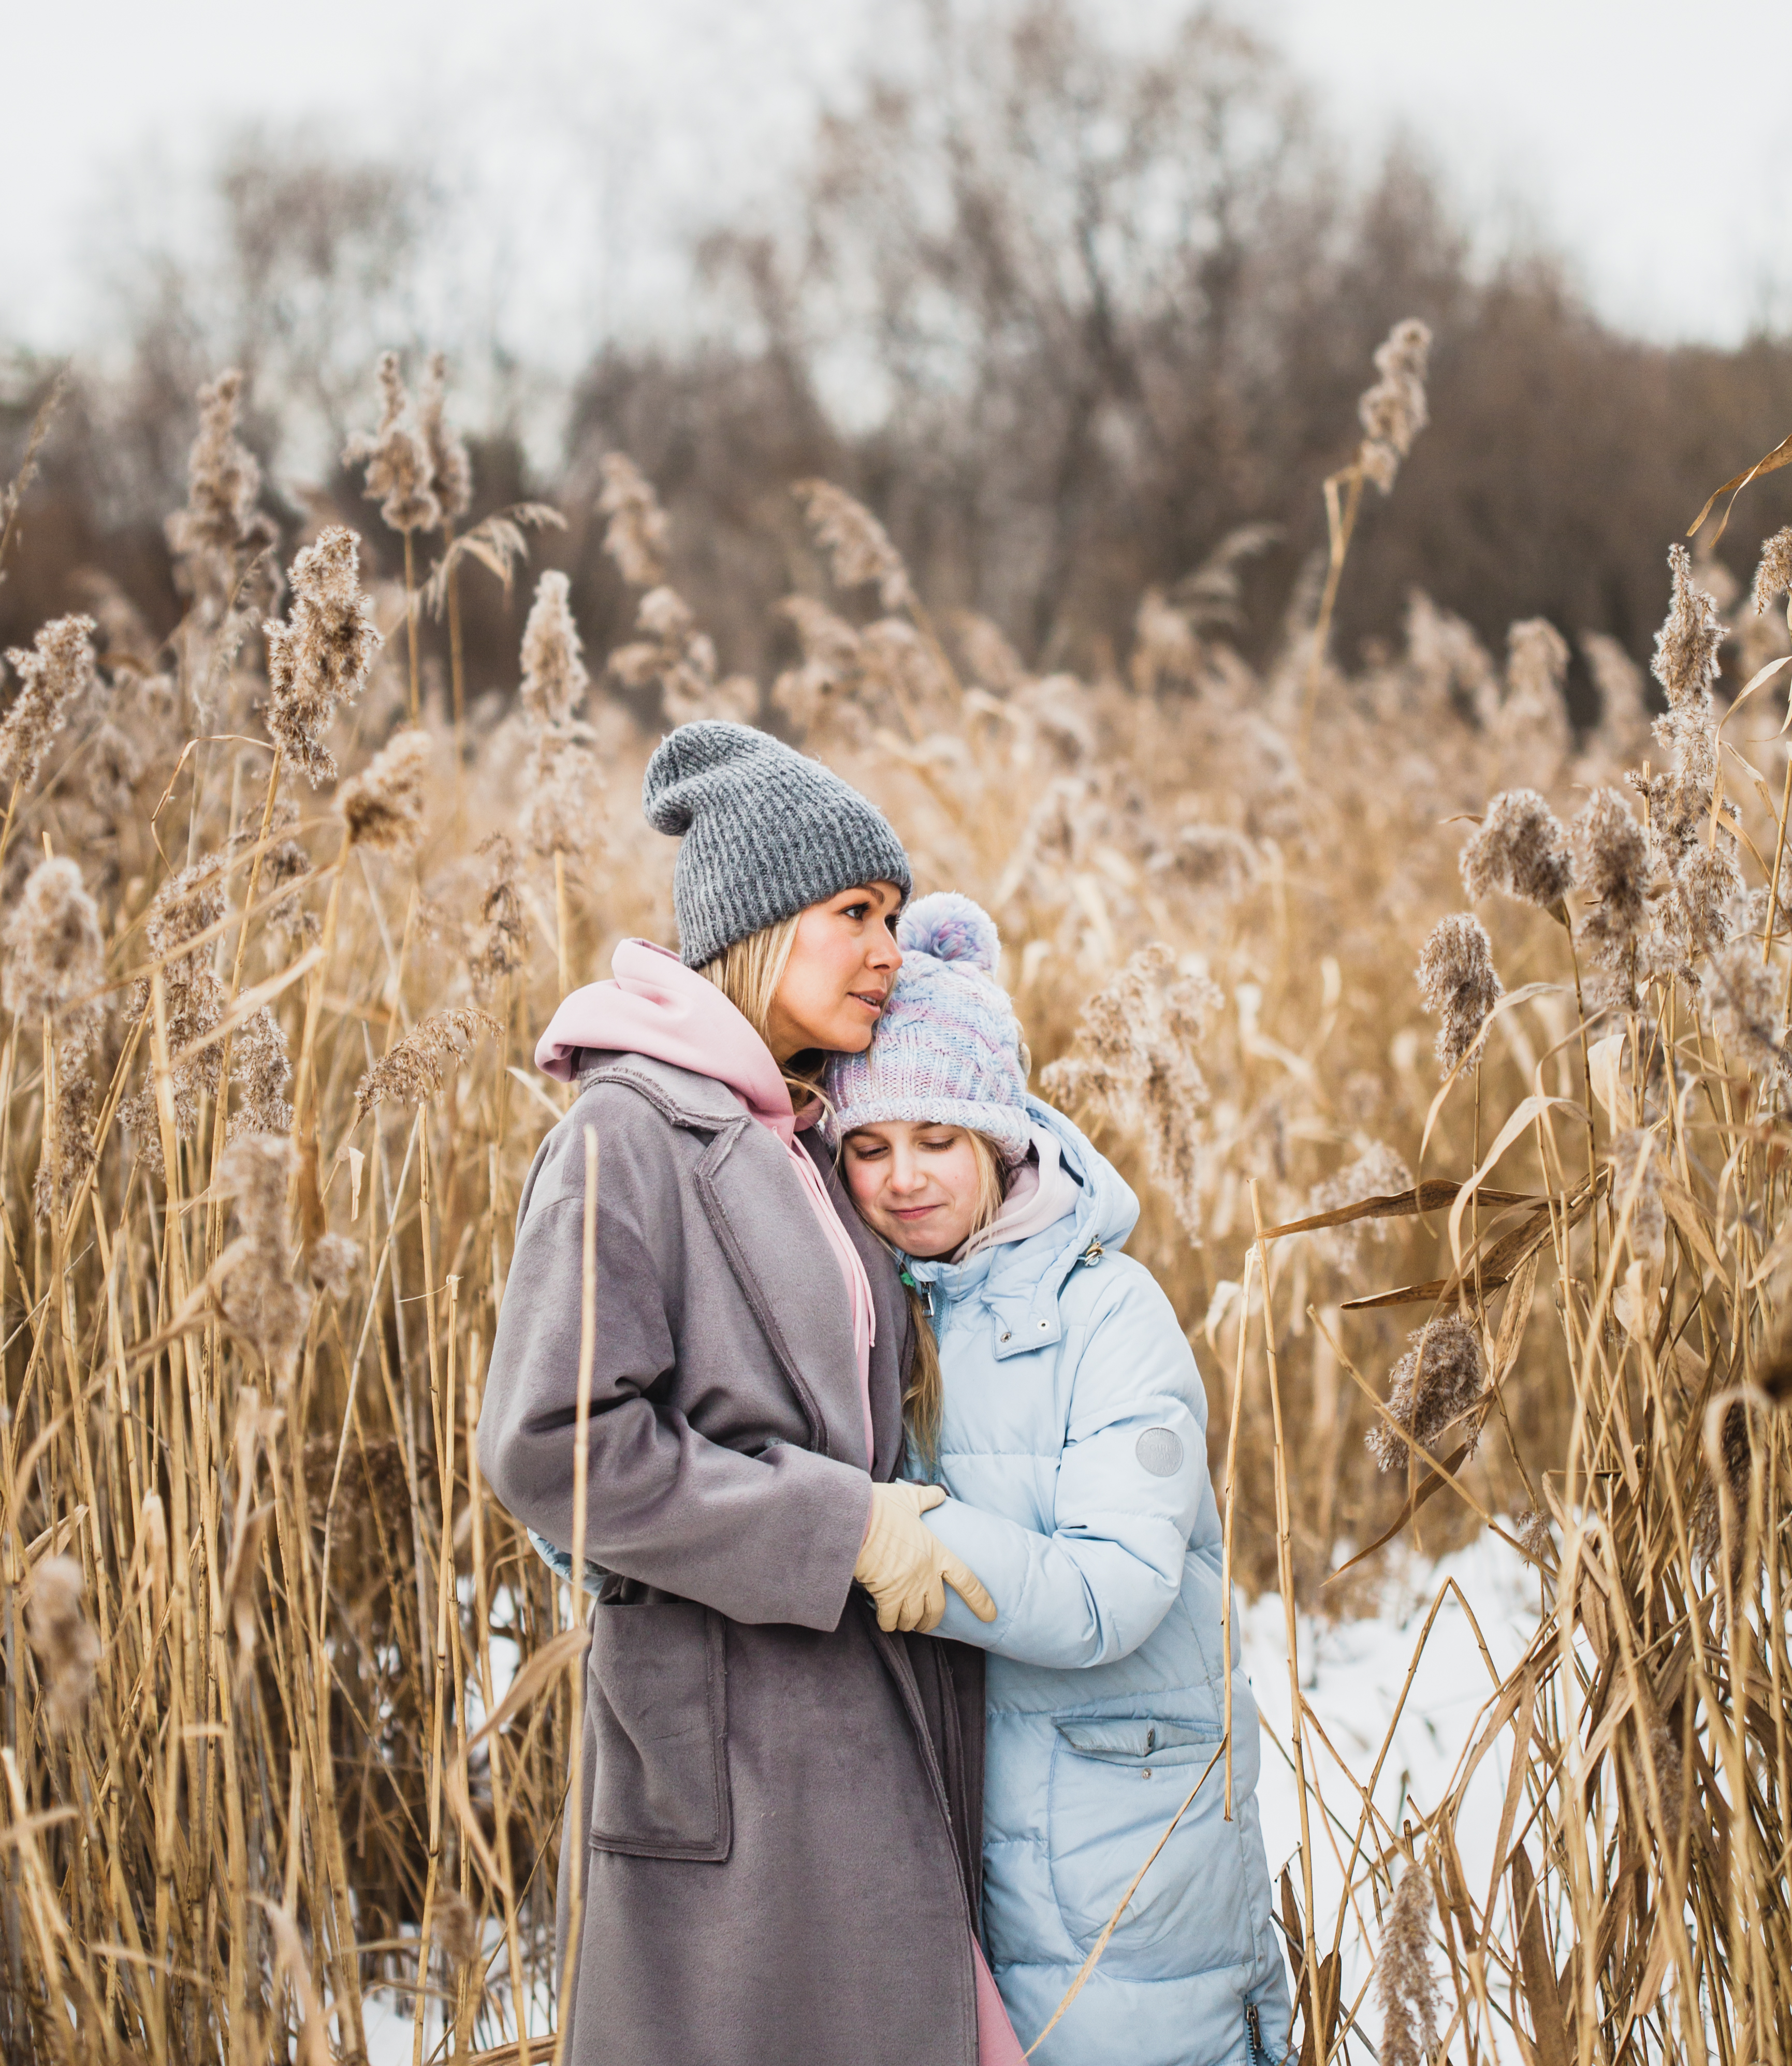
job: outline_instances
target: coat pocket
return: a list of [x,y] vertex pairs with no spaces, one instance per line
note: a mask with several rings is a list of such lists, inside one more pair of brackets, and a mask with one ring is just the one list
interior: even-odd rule
[[588,1677],[595,1750],[590,1841],[593,1849],[636,1856],[713,1861],[726,1860],[732,1845],[732,1814],[727,1757],[725,1625],[721,1616],[696,1602],[662,1601],[627,1605],[600,1604],[594,1610]]
[[[1224,1822],[1223,1732],[1216,1723],[1082,1716],[1057,1718],[1049,1781],[1048,1844],[1053,1893],[1068,1934],[1086,1953],[1161,1841],[1163,1844],[1133,1892],[1103,1960],[1119,1975],[1166,1978],[1236,1964],[1251,1955],[1251,1934],[1238,1824]],[[1192,1790],[1195,1795],[1167,1839],[1165,1833]]]

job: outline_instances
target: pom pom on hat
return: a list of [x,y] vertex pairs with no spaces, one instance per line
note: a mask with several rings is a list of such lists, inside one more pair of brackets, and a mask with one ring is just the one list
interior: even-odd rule
[[991,917],[970,898],[955,893],[935,893],[916,901],[898,920],[897,938],[905,960],[868,1051],[831,1056],[825,1084],[830,1108],[822,1123],[827,1139],[836,1143],[859,1126],[899,1120],[967,1128],[987,1136],[1011,1165],[1025,1157],[1031,1132],[1020,1029],[1009,998],[993,977],[999,952],[999,934]]
[[908,906],[898,922],[897,942],[905,953],[922,954],[946,963],[966,963],[993,978],[999,960],[1000,947],[999,931],[991,916],[968,897],[951,891],[928,894]]

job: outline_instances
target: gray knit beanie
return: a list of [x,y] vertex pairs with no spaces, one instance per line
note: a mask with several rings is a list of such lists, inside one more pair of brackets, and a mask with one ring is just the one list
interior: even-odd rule
[[682,962],[699,969],[735,942],[855,885],[890,881],[906,897],[912,885],[909,862],[894,831],[874,805],[827,768],[754,727],[720,719],[685,723],[663,739],[648,764],[642,792],[644,814],[656,830],[683,837],[675,869],[674,898]]

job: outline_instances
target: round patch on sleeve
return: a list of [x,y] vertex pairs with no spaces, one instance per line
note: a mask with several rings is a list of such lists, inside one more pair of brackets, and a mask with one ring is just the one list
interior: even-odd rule
[[1170,1477],[1180,1469],[1184,1455],[1183,1445],[1178,1436],[1168,1428],[1155,1427],[1145,1430],[1137,1439],[1135,1452],[1139,1464],[1147,1473],[1159,1477]]

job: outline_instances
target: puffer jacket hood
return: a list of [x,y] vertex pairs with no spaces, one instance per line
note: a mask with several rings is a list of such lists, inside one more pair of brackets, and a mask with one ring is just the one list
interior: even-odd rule
[[917,1286],[937,1286],[939,1297],[955,1304],[975,1293],[991,1318],[991,1353],[999,1360],[1058,1343],[1064,1330],[1058,1297],[1066,1279],[1089,1254],[1121,1250],[1137,1222],[1139,1202],[1130,1187],[1068,1117],[1029,1095],[1026,1107],[1029,1122],[1050,1133],[1058,1143],[1063,1168],[1078,1187],[1075,1208],[1054,1225],[1022,1242],[980,1250],[964,1262],[911,1258],[906,1267]]
[[[951,1592],[939,1633],[988,1651],[984,1917],[991,1962],[1024,2045],[1043,2032],[1137,1870],[1182,1810],[1076,2001],[1032,2056],[1040,2066],[1279,2066],[1288,2042],[1289,2003],[1255,1801],[1259,1751],[1257,1712],[1234,1631],[1230,1658],[1223,1643],[1222,1529],[1206,1465],[1206,1392],[1174,1310],[1146,1269],[1121,1251],[1138,1216],[1132,1190],[1069,1120],[1032,1098],[1028,1117],[1050,1133],[1076,1185],[1074,1205],[1054,1223],[1022,1240],[979,1250],[959,1264],[910,1259],[906,1269],[929,1302],[939,1345],[944,1399],[939,1456],[925,1471],[951,1495],[926,1521],[979,1575],[999,1606],[995,1622],[981,1624]],[[1232,1817],[1225,1816],[1224,1717],[1229,1675],[1233,1710]]]

